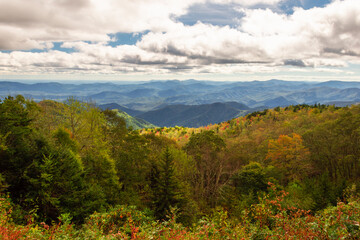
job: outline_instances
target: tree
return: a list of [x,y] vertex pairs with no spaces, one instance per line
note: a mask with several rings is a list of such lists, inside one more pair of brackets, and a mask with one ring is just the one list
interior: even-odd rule
[[280,135],[278,139],[274,140],[269,140],[268,151],[266,156],[266,160],[270,161],[270,164],[276,167],[283,173],[284,177],[282,181],[285,185],[289,181],[297,179],[301,179],[311,172],[311,166],[309,162],[310,153],[308,149],[303,145],[303,141],[301,136],[293,132],[292,136],[284,135]]
[[360,177],[360,126],[360,106],[355,106],[350,109],[342,109],[339,116],[336,119],[327,121],[317,125],[316,127],[304,134],[304,140],[311,152],[311,160],[317,171],[318,176],[327,171],[331,180],[346,179],[353,181],[357,181]]
[[146,180],[150,170],[150,163],[148,159],[148,155],[150,151],[147,139],[143,136],[136,132],[132,131],[115,141],[119,144],[112,146],[113,151],[111,155],[114,160],[118,178],[122,185],[120,193],[122,203],[138,206],[143,206],[142,201],[146,194],[147,181]]
[[252,193],[253,193],[256,197],[258,192],[265,191],[267,190],[269,178],[266,174],[266,169],[262,167],[259,163],[252,162],[247,165],[243,167],[240,171],[233,176],[232,175],[231,181],[237,192],[240,194],[248,195]]
[[187,153],[193,157],[196,163],[197,172],[194,178],[194,192],[198,199],[204,201],[211,206],[215,206],[218,194],[219,189],[221,184],[221,179],[225,170],[225,163],[224,158],[221,157],[221,152],[225,149],[226,145],[223,139],[214,133],[214,131],[203,131],[203,132],[195,134],[190,137],[189,141],[184,148]]
[[67,213],[71,214],[75,221],[82,221],[87,215],[100,208],[97,195],[89,189],[89,185],[84,180],[84,166],[82,160],[77,152],[76,141],[70,138],[70,133],[62,129],[58,129],[53,135],[54,141],[44,139],[43,143],[44,147],[39,152],[39,157],[35,157],[30,165],[26,167],[23,176],[23,183],[26,190],[22,204],[27,210],[36,209],[37,214],[43,219],[49,222],[58,218],[60,214]]
[[229,183],[221,189],[222,199],[224,203],[231,211],[234,216],[240,216],[242,211],[247,208],[248,208],[253,204],[257,204],[262,193],[267,191],[268,186],[268,182],[273,182],[274,179],[270,177],[272,170],[272,166],[268,167],[264,167],[260,164],[255,162],[251,162],[244,166],[236,173],[231,177]]
[[10,192],[12,197],[15,202],[21,202],[27,191],[23,176],[26,169],[28,167],[32,164],[35,159],[41,158],[41,152],[44,146],[44,142],[31,127],[32,118],[31,115],[31,111],[35,109],[36,104],[34,102],[26,100],[23,96],[18,95],[15,98],[10,96],[0,101],[0,165],[0,173],[10,188],[6,189]]
[[82,159],[84,163],[85,176],[84,177],[87,182],[92,185],[96,186],[104,197],[104,202],[111,205],[116,204],[120,204],[120,193],[122,184],[118,177],[116,169],[114,160],[104,151],[87,151]]
[[152,167],[150,179],[151,183],[150,184],[152,192],[152,201],[156,217],[161,220],[166,218],[166,216],[169,212],[170,208],[177,206],[180,202],[180,196],[179,187],[174,171],[174,160],[168,148],[166,148],[163,154],[163,157],[158,168],[154,163]]
[[126,127],[126,123],[124,119],[118,116],[116,112],[108,109],[102,112],[106,120],[102,131],[106,140],[111,146],[111,150],[115,155],[116,149],[123,140],[128,131]]
[[83,102],[78,101],[77,99],[73,97],[69,97],[65,102],[66,107],[65,110],[65,115],[67,118],[66,127],[70,129],[73,138],[77,138],[79,134],[79,133],[83,128],[85,123],[84,120],[83,116],[82,116],[86,109],[86,104]]

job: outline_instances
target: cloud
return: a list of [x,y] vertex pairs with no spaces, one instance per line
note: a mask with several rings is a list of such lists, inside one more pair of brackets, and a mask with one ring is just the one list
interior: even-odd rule
[[140,32],[148,30],[153,31],[166,31],[174,27],[177,23],[173,21],[174,16],[180,16],[186,14],[189,7],[195,4],[203,4],[210,2],[221,4],[225,4],[234,3],[246,6],[260,3],[269,4],[275,4],[280,0],[255,0],[251,1],[239,0],[153,0],[124,0],[120,1],[116,0],[15,0],[0,0],[0,32],[1,36],[7,36],[0,39],[0,50],[26,50],[36,48],[42,49],[43,42],[50,41],[103,41],[105,42],[110,40],[108,34],[113,34],[119,32]]
[[221,27],[200,23],[193,26],[178,25],[177,28],[165,33],[152,33],[146,34],[136,46],[145,51],[150,52],[169,55],[181,56],[185,57],[190,61],[200,64],[225,63],[267,62],[269,59],[265,54],[264,50],[259,46],[253,37],[246,33],[241,32],[227,26]]
[[[337,0],[323,8],[315,8],[307,10],[300,8],[296,8],[293,14],[288,16],[284,14],[275,13],[268,9],[264,10],[259,9],[246,11],[246,15],[241,21],[240,30],[248,33],[255,37],[261,38],[265,40],[274,40],[266,42],[270,43],[276,51],[280,50],[288,55],[298,55],[301,53],[304,57],[324,53],[329,49],[339,49],[344,52],[358,52],[360,49],[360,6],[357,0],[349,0],[339,1]],[[270,50],[272,48],[266,47]]]
[[[336,1],[323,8],[317,8],[306,10],[299,8],[295,9],[292,15],[277,13],[269,9],[242,9],[244,16],[237,29],[226,26],[221,27],[208,24],[198,23],[192,26],[177,24],[177,27],[166,32],[151,32],[143,36],[142,40],[136,46],[145,51],[172,56],[185,56],[191,64],[203,65],[212,64],[244,64],[248,63],[261,64],[289,65],[294,67],[345,66],[344,61],[357,60],[360,49],[360,5],[356,4],[356,0],[348,0],[346,1]],[[338,64],[333,64],[334,54],[338,60]]]
[[124,0],[120,1],[114,0],[81,0],[77,1],[69,0],[13,0],[9,1],[5,0],[0,0],[0,25],[1,33],[8,33],[8,42],[12,42],[12,45],[0,41],[0,49],[5,50],[28,49],[40,47],[34,41],[42,42],[45,41],[109,41],[108,34],[120,32],[140,32],[146,30],[162,31],[171,27],[174,23],[170,16],[183,14],[193,1],[189,0],[176,1],[174,0],[156,0],[152,1],[142,0]]
[[[79,1],[63,0],[34,0],[30,1],[18,0],[7,1],[0,0],[0,49],[20,50],[25,49],[48,49],[40,53],[16,51],[9,53],[0,53],[0,73],[17,72],[41,73],[76,72],[108,74],[125,73],[142,73],[163,74],[179,72],[186,73],[271,73],[281,71],[285,68],[303,71],[308,68],[331,72],[342,72],[338,68],[347,67],[349,63],[359,62],[360,44],[360,6],[357,0],[336,0],[322,8],[303,9],[297,7],[290,16],[267,8],[248,8],[249,5],[266,4],[270,6],[278,4],[281,0],[260,0],[256,1],[234,0],[208,0],[215,4],[238,4],[241,8],[237,27],[219,26],[198,22],[191,26],[176,21],[174,17],[184,15],[193,4],[205,4],[207,0],[186,0],[182,1],[168,0],[125,0],[121,1],[111,0],[96,1],[84,0]],[[138,32],[148,30],[135,45],[121,45],[113,47],[106,45],[111,40],[108,33],[125,32]],[[68,53],[50,50],[52,41],[63,42],[61,48],[71,48],[76,51]]]
[[306,67],[306,65],[302,60],[292,59],[288,59],[290,60],[285,60],[284,63],[284,65],[287,65],[299,67]]

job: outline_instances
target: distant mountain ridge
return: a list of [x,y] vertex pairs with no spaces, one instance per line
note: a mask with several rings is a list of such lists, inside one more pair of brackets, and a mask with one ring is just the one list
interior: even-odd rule
[[[176,80],[160,81],[152,81],[136,83],[91,83],[79,84],[48,82],[29,84],[7,81],[0,81],[0,99],[9,95],[21,94],[36,101],[47,99],[61,101],[65,100],[70,96],[74,96],[82,101],[94,102],[98,105],[117,104],[114,109],[118,109],[127,113],[132,116],[140,116],[145,119],[149,119],[155,123],[170,125],[200,126],[211,119],[211,122],[227,120],[233,116],[239,109],[229,105],[230,102],[241,103],[250,109],[241,109],[240,113],[245,111],[249,112],[255,108],[273,108],[279,106],[285,107],[289,105],[321,103],[325,104],[330,103],[343,105],[357,103],[360,98],[360,82],[327,81],[327,82],[286,81],[274,79],[266,81],[232,82],[201,81],[191,79],[183,81]],[[221,110],[215,103],[221,103],[225,104]],[[224,116],[224,118],[211,116],[211,114]]]
[[204,126],[211,124],[219,123],[236,117],[240,115],[244,115],[254,110],[241,103],[233,102],[229,102],[225,103],[218,103],[198,105],[169,105],[163,106],[158,109],[145,112],[138,111],[127,108],[115,103],[99,105],[102,110],[108,109],[113,110],[118,110],[125,113],[139,121],[142,120],[160,127],[166,126],[167,127],[177,126],[194,127]]
[[135,110],[148,111],[162,105],[173,105],[177,104],[192,105],[210,104],[217,102],[240,102],[245,104],[250,107],[257,107],[265,104],[266,107],[272,107],[276,105],[285,106],[291,104],[313,103],[317,102],[321,103],[339,101],[353,101],[359,98],[360,94],[360,82],[344,82],[340,81],[316,82],[299,82],[278,80],[242,82],[227,82],[199,81],[194,79],[182,81],[177,80],[159,81],[151,81],[131,84],[127,83],[91,83],[81,84],[59,83],[55,82],[28,84],[16,82],[4,81],[0,81],[0,96],[22,94],[39,101],[43,99],[64,100],[70,96],[76,96],[82,100],[93,101],[99,104],[116,103],[122,106]]
[[229,102],[227,103],[217,103],[198,105],[171,105],[155,110],[144,113],[137,116],[138,117],[159,126],[173,127],[174,126],[196,127],[205,126],[210,124],[219,123],[234,118],[240,114],[247,114],[249,109],[246,105],[234,102]]

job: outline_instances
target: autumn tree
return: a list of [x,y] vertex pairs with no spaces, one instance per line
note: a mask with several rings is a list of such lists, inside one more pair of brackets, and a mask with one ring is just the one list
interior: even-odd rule
[[303,145],[303,141],[301,136],[295,133],[291,135],[280,135],[278,139],[274,140],[269,140],[268,148],[268,152],[266,156],[266,160],[272,165],[278,168],[282,172],[284,177],[282,181],[283,183],[287,183],[289,181],[297,179],[301,179],[311,172],[311,166],[309,163],[310,151]]

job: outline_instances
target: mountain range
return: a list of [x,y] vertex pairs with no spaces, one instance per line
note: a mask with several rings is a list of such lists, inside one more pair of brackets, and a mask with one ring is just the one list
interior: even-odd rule
[[141,118],[157,126],[170,126],[181,125],[191,127],[195,127],[223,121],[260,109],[300,104],[313,104],[317,103],[328,104],[334,104],[340,106],[350,105],[354,103],[360,102],[360,82],[327,81],[327,82],[286,81],[273,79],[268,81],[232,82],[188,80],[182,81],[177,80],[124,83],[93,83],[75,84],[51,82],[46,82],[31,84],[7,81],[0,81],[0,97],[21,94],[36,101],[47,99],[62,101],[73,95],[82,101],[94,102],[103,108],[117,109],[125,112],[131,116]]
[[[205,126],[210,124],[223,122],[236,117],[240,115],[244,115],[253,111],[245,105],[235,102],[228,102],[226,103],[219,103],[196,105],[170,105],[159,109],[141,113],[138,113],[134,115],[137,118],[143,119],[154,124],[158,126],[165,126],[170,127],[177,126],[196,127]],[[100,105],[100,108],[119,109],[126,112],[127,110],[120,106],[115,104],[107,104],[103,105]]]

